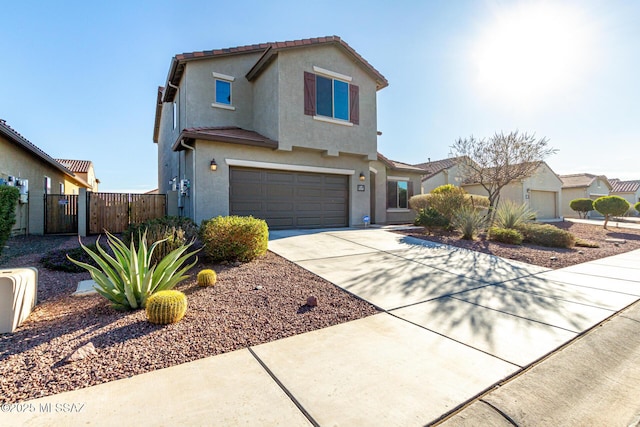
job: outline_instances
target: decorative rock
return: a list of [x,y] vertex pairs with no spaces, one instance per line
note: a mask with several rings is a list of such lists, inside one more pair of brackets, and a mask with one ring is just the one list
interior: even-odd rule
[[263,287],[264,286],[258,285],[256,286],[255,286],[254,290],[261,290]]
[[552,257],[551,255],[550,260],[557,260],[557,257],[553,256]]
[[75,350],[74,352],[65,359],[66,363],[70,363],[82,360],[90,356],[98,354],[92,342],[90,342]]
[[584,254],[584,253],[581,249],[580,251],[579,249],[578,254]]
[[317,297],[313,296],[309,296],[307,299],[306,305],[312,307],[314,307],[318,305],[318,301]]
[[234,261],[232,265],[235,267],[238,267],[242,265],[243,264],[239,261]]

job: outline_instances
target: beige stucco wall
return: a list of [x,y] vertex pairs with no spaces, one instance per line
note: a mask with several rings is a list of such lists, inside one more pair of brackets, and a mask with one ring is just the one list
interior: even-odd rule
[[440,186],[449,184],[458,185],[458,187],[463,180],[458,165],[455,165],[450,168],[443,170],[434,176],[430,177],[422,182],[422,191],[425,195],[429,193],[434,189]]
[[370,163],[370,172],[375,175],[375,213],[374,217],[377,224],[402,224],[413,223],[417,212],[410,209],[387,209],[387,185],[388,177],[406,178],[413,183],[413,195],[421,194],[421,175],[417,173],[413,173],[402,171],[392,170],[388,168],[380,161],[374,161]]
[[16,209],[16,223],[13,229],[13,234],[44,234],[44,181],[47,175],[51,180],[51,193],[58,193],[60,184],[65,182],[65,174],[13,143],[0,136],[0,178],[7,180],[8,175],[28,179],[28,203],[19,203]]
[[[579,198],[590,198],[595,200],[596,198],[609,194],[609,187],[601,180],[598,177],[590,186],[586,187],[563,188],[561,191],[562,193],[562,215],[568,217],[577,218],[579,217],[578,213],[572,210],[569,205],[572,200]],[[589,217],[602,217],[599,213],[595,211],[589,212]]]

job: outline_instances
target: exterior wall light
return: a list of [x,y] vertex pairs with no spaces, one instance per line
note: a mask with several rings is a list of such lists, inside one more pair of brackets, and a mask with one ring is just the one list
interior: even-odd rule
[[210,163],[210,170],[212,171],[216,171],[218,166],[215,160],[216,159],[212,159]]
[[359,180],[363,182],[364,182],[366,178],[365,177],[364,173],[362,171],[359,176]]

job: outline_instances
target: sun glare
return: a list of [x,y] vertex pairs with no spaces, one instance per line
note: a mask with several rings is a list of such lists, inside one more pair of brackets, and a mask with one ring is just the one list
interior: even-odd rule
[[496,101],[533,107],[540,103],[546,97],[562,94],[579,80],[588,62],[590,42],[589,26],[580,10],[556,3],[513,3],[507,8],[500,8],[495,15],[493,22],[488,23],[485,30],[479,37],[473,51],[479,87],[484,93]]

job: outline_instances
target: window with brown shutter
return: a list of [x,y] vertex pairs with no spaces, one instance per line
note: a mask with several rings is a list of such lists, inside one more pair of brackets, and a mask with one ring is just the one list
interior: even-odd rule
[[312,116],[316,114],[316,77],[314,73],[304,72],[304,114],[307,115],[312,115]]
[[359,125],[359,87],[355,85],[349,85],[350,99],[350,122],[356,125]]

